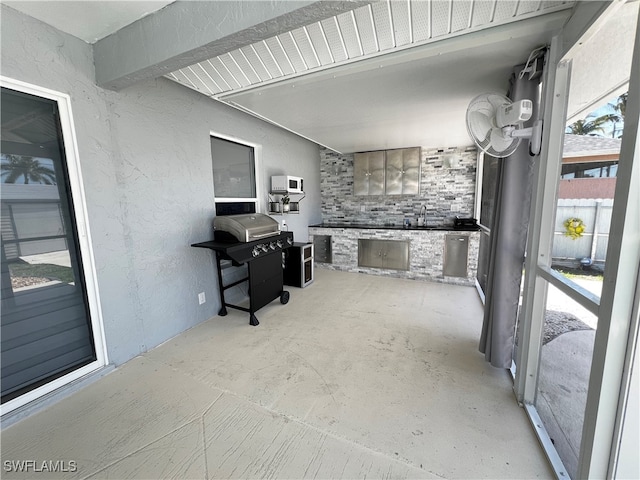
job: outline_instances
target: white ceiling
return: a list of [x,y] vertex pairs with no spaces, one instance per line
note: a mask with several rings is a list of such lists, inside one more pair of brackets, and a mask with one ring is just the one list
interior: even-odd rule
[[610,16],[573,48],[571,74],[572,81],[568,100],[567,123],[572,123],[577,120],[585,118],[589,113],[611,101],[615,101],[618,96],[628,90],[633,55],[634,39],[640,6],[640,1],[634,0],[620,5]]
[[236,91],[368,58],[390,53],[520,21],[571,8],[573,0],[518,1],[476,0],[453,1],[449,0],[378,0],[371,3],[231,51],[175,71],[168,77],[206,94],[219,97],[230,91]]
[[466,109],[471,99],[483,92],[494,91],[506,93],[513,66],[524,63],[532,50],[546,42],[542,33],[532,33],[494,43],[475,37],[475,42],[468,39],[451,40],[446,54],[441,54],[443,46],[429,45],[389,56],[385,56],[224,96],[223,100],[258,114],[340,153],[419,146],[448,148],[472,146],[465,124]]
[[472,144],[464,121],[467,104],[477,95],[487,91],[506,93],[513,66],[525,63],[531,50],[550,42],[553,33],[559,31],[570,14],[573,0],[532,0],[514,1],[492,0],[379,0],[370,4],[226,53],[173,72],[166,77],[197,91],[246,111],[339,152],[349,152],[418,146],[443,147],[465,147]]
[[[549,42],[570,15],[574,0],[382,0],[337,16],[173,72],[168,78],[276,124],[339,152],[348,152],[416,146],[441,147],[464,147],[472,144],[464,122],[466,107],[473,97],[488,90],[506,93],[512,68],[525,62],[531,50]],[[8,5],[91,43],[172,2],[113,1],[41,2],[5,1]]]
[[156,11],[173,2],[175,0],[154,0],[118,1],[92,0],[70,1],[58,0],[38,1],[24,0],[20,1],[2,0],[4,4],[55,27],[60,30],[83,40],[88,43],[94,43],[143,17]]

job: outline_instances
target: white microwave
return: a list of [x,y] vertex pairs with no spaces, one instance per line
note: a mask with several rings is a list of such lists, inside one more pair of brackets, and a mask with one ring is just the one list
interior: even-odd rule
[[299,193],[303,193],[303,179],[300,177],[283,175],[279,176],[271,176],[271,191],[276,192]]

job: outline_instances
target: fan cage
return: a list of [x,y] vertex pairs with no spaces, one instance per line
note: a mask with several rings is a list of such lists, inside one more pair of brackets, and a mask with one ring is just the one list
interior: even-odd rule
[[[497,110],[500,106],[511,104],[511,100],[500,93],[491,93],[486,93],[476,96],[470,103],[467,110],[466,119],[466,125],[469,134],[481,151],[494,157],[500,158],[509,156],[518,148],[521,139],[516,137],[511,137],[511,141],[508,145],[501,149],[497,149],[492,140],[492,132],[495,136],[498,129],[495,122]],[[515,127],[519,129],[520,125]]]

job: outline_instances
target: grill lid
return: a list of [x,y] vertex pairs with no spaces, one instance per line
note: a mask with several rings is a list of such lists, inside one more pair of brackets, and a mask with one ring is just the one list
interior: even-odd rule
[[214,228],[216,235],[216,239],[220,239],[219,231],[223,233],[223,240],[226,234],[230,234],[236,240],[242,242],[248,242],[275,235],[280,234],[280,224],[274,219],[266,214],[256,213],[248,214],[221,216],[214,217]]

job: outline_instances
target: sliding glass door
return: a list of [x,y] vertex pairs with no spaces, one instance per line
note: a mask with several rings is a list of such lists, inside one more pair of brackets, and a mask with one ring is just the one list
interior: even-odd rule
[[10,401],[77,369],[96,361],[97,356],[80,252],[68,170],[57,101],[2,87],[1,96],[1,209],[2,227],[1,366],[2,404]]

